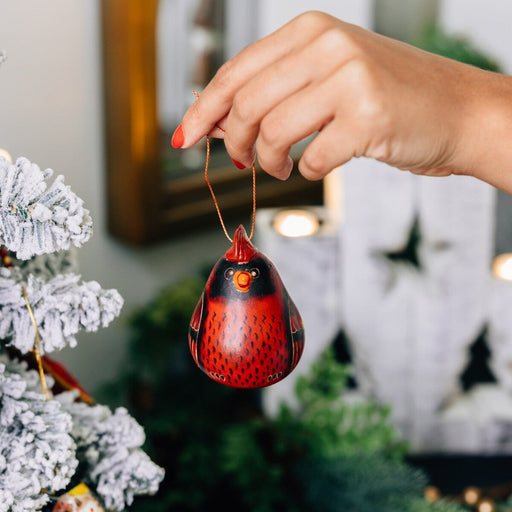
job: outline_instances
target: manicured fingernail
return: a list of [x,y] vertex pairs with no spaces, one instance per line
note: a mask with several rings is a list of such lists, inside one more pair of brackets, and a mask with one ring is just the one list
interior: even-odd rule
[[183,128],[181,124],[180,124],[175,131],[172,137],[172,142],[171,140],[172,147],[177,149],[182,147],[184,143],[184,139]]
[[232,159],[232,161],[237,168],[241,169],[245,169],[246,167],[245,165],[241,163],[236,160]]

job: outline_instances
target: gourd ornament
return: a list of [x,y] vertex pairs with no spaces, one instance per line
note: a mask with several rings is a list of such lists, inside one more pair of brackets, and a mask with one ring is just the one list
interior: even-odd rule
[[276,383],[288,375],[296,366],[302,354],[304,345],[304,327],[299,311],[288,294],[273,263],[251,243],[244,228],[240,226],[235,233],[232,246],[216,264],[211,273],[191,319],[188,338],[191,352],[195,363],[213,380],[232,387],[243,388],[260,388]]

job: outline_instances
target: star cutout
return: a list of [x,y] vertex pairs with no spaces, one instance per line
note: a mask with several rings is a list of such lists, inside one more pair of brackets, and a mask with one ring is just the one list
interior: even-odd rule
[[384,257],[390,261],[398,263],[401,262],[408,263],[419,270],[421,269],[421,264],[419,256],[419,246],[421,239],[421,237],[418,218],[416,217],[413,222],[406,244],[400,249],[396,251],[388,252],[383,253]]

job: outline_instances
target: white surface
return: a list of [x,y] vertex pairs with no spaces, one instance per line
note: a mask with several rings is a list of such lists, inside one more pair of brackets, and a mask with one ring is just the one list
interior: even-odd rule
[[[418,451],[435,446],[436,440],[432,438],[432,428],[437,412],[458,388],[458,379],[466,363],[468,349],[485,324],[488,314],[487,289],[489,282],[489,266],[493,243],[494,189],[476,179],[455,176],[441,179],[425,178],[402,172],[371,160],[357,159],[344,167],[345,212],[342,249],[343,316],[349,338],[353,343],[359,381],[366,393],[392,404],[394,421]],[[419,219],[421,236],[418,248],[421,268],[390,261],[383,254],[402,250],[415,217]]]
[[277,1],[273,0],[258,0],[260,5],[258,36],[262,37],[274,31],[297,15],[310,10],[315,10],[322,11],[337,17],[347,22],[356,24],[371,29],[373,10],[372,6],[373,2],[369,0],[281,0]]

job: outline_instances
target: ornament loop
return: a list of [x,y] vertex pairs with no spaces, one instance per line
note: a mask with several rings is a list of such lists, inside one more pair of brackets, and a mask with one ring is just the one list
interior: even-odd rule
[[[233,240],[230,236],[225,225],[219,205],[212,186],[209,180],[208,173],[210,157],[210,138],[207,134],[206,139],[206,157],[204,174],[206,182],[210,191],[220,222],[225,235],[231,243]],[[252,214],[251,231],[248,240],[252,239],[254,234],[255,228],[256,204],[256,170],[254,162],[252,165],[252,203],[253,201]],[[196,98],[199,98],[199,94],[195,91],[192,91]],[[222,132],[226,131],[219,126],[216,125]]]

